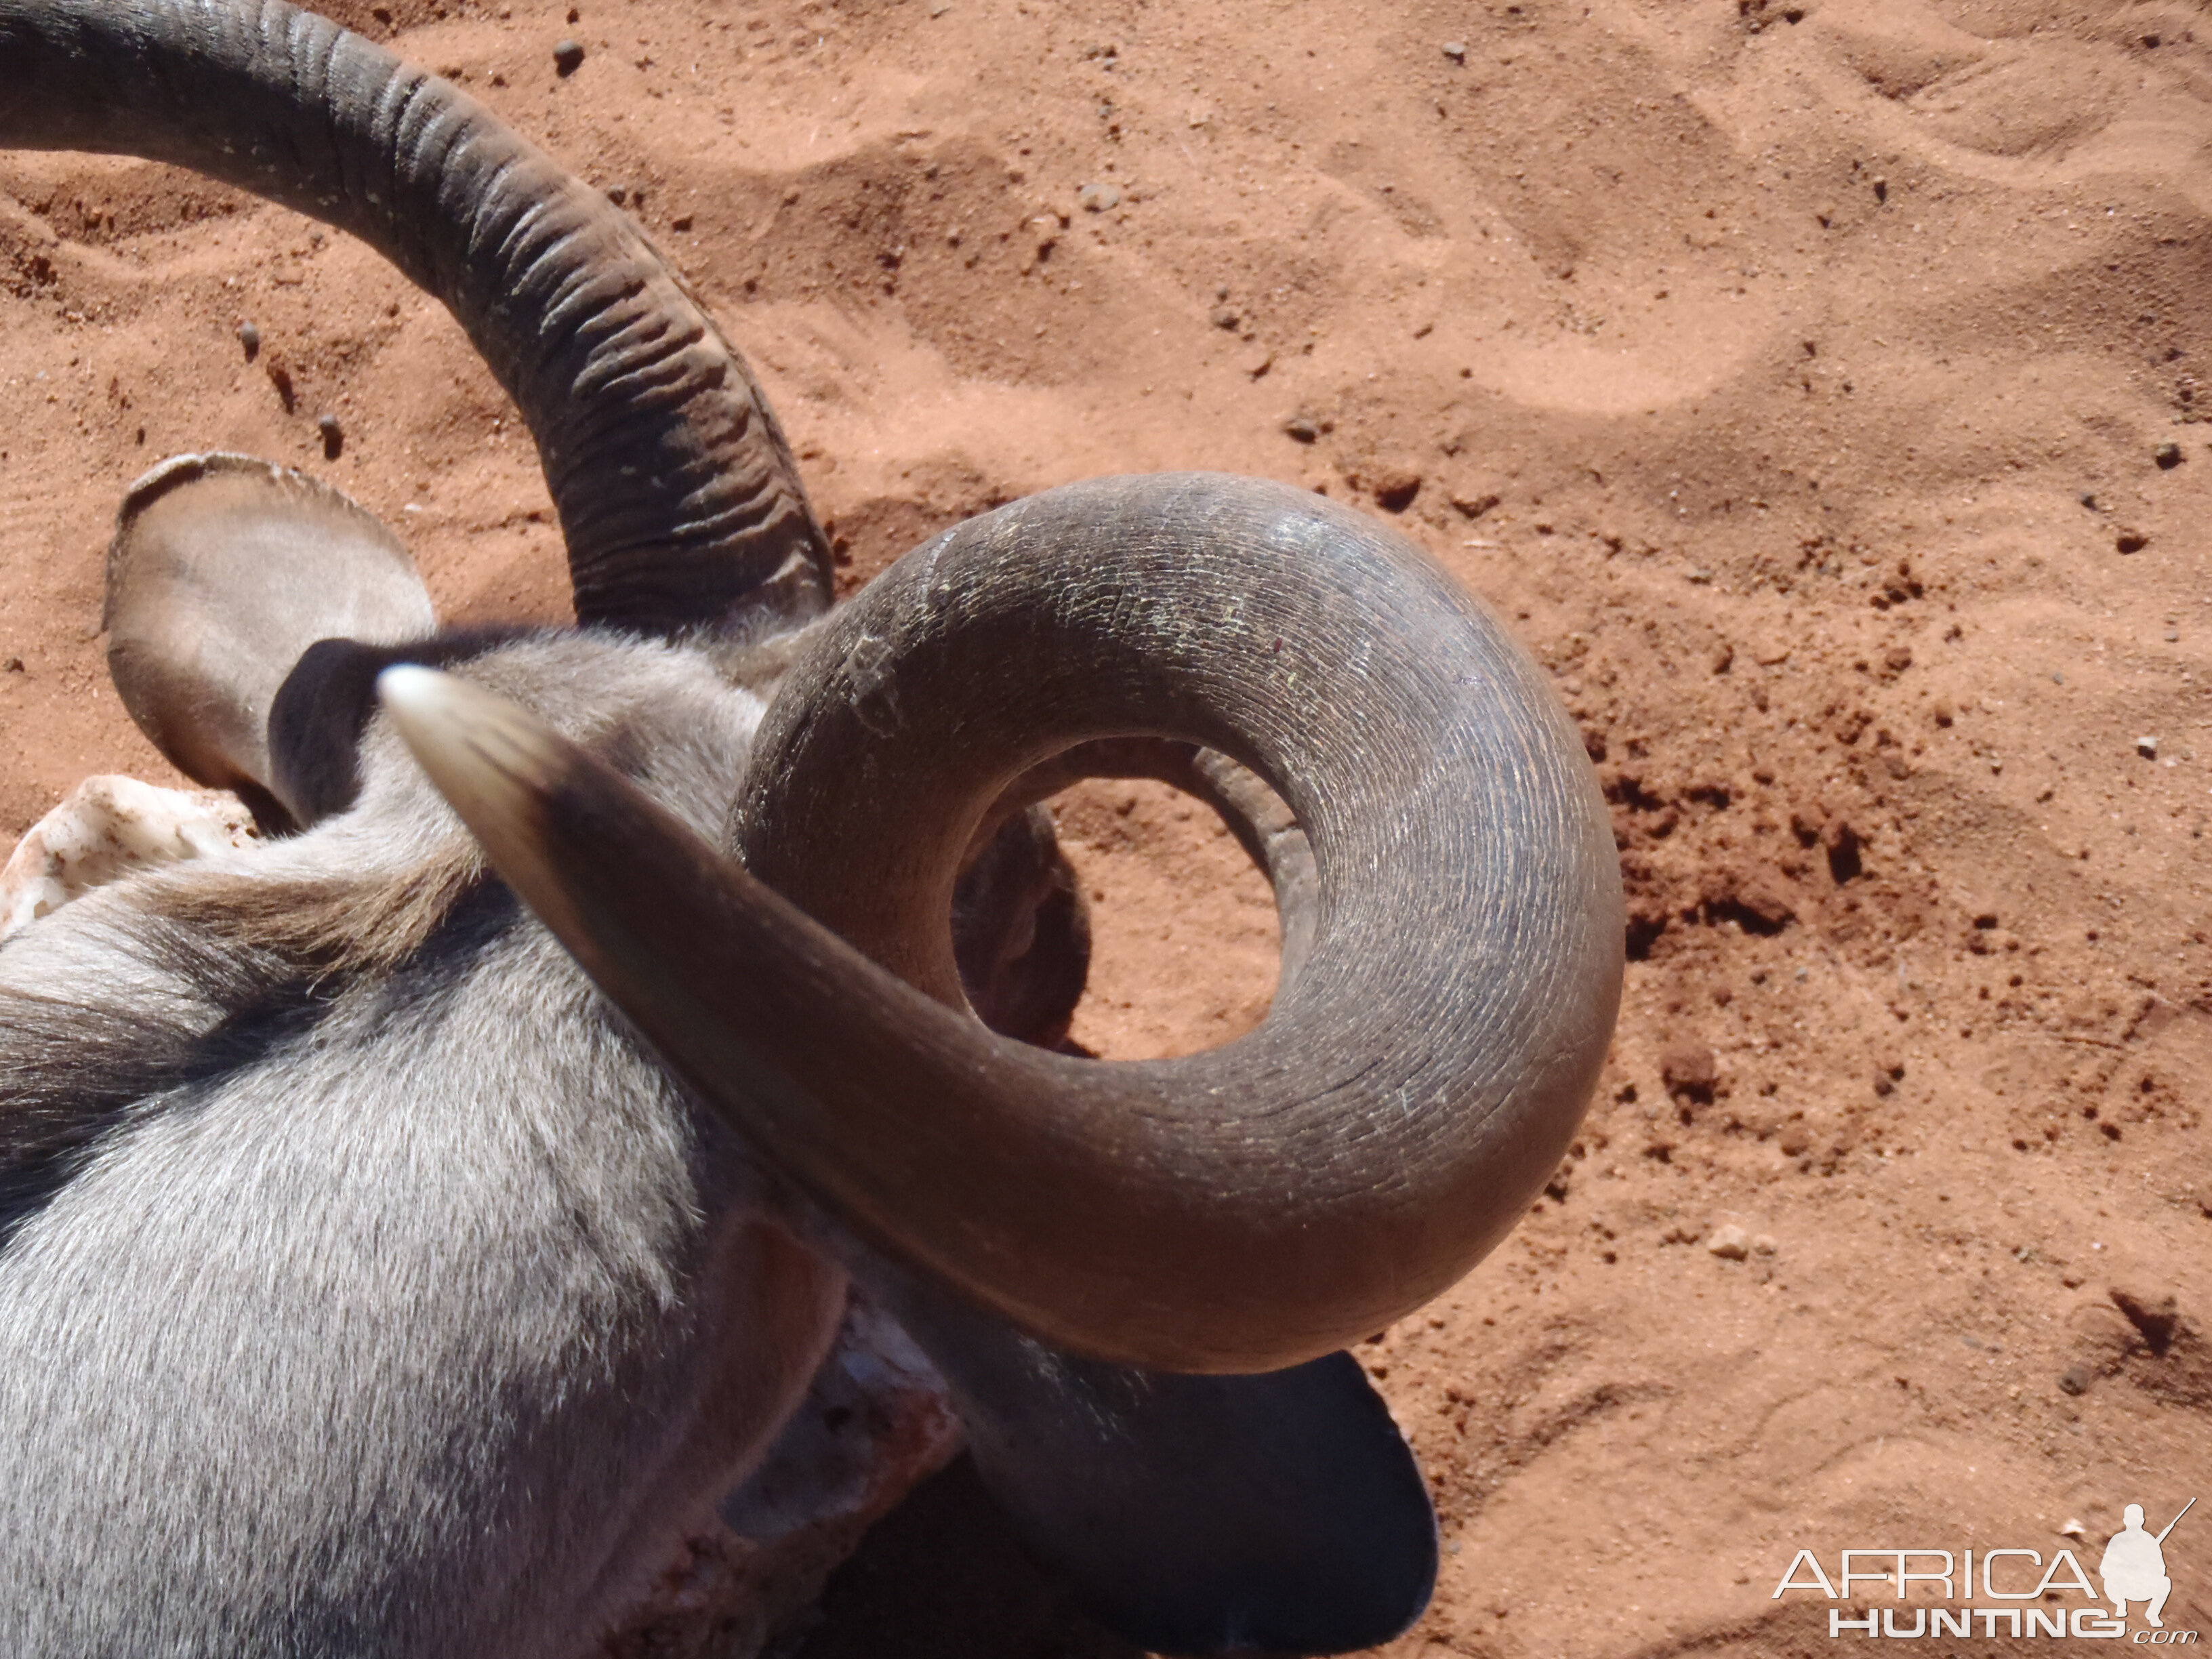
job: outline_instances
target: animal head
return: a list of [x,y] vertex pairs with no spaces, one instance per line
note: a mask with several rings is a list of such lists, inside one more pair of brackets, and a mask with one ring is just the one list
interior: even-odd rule
[[[627,218],[456,88],[276,0],[0,0],[0,144],[121,151],[180,162],[308,212],[373,244],[448,307],[522,410],[562,520],[580,631],[573,636],[442,635],[400,542],[334,491],[240,457],[180,457],[133,488],[109,560],[111,667],[131,714],[186,775],[238,791],[284,839],[264,854],[154,876],[25,933],[0,958],[9,1237],[0,1262],[0,1464],[25,1498],[16,1575],[94,1574],[87,1596],[21,1613],[16,1650],[537,1651],[605,1613],[703,1444],[723,1477],[759,1455],[826,1341],[839,1265],[860,1274],[944,1367],[1001,1499],[1113,1617],[1163,1645],[1329,1648],[1377,1639],[1419,1610],[1434,1545],[1420,1479],[1342,1346],[1425,1303],[1504,1236],[1563,1154],[1602,1059],[1619,994],[1623,927],[1611,831],[1572,725],[1501,625],[1410,543],[1349,510],[1285,487],[1201,473],[1088,481],[1020,501],[936,537],[842,607],[789,452],[744,362]],[[1280,991],[1255,1032],[1204,1054],[1120,1066],[1051,1052],[1082,983],[1083,915],[1036,803],[1080,775],[1164,776],[1215,804],[1275,882],[1285,948]],[[166,1353],[154,1283],[183,1297],[179,1328],[232,1347],[95,1453],[82,1400]],[[137,1501],[137,1541],[174,1575],[135,1593],[88,1565],[95,1517]],[[372,1314],[380,1274],[434,1273],[447,1261],[470,1290],[418,1284],[423,1328]],[[35,1325],[85,1295],[95,1307],[29,1377]],[[382,1483],[391,1502],[313,1515],[343,1481]],[[621,1016],[595,1000],[507,893],[538,915]],[[264,1414],[258,1449],[213,1432],[223,1411]],[[489,1609],[477,1634],[428,1635],[458,1601]],[[555,1525],[562,1502],[600,1504],[625,1524]],[[171,1476],[216,1492],[198,1511],[155,1490]],[[583,1447],[598,1432],[636,1453],[642,1474]],[[624,1407],[677,1425],[646,1445]],[[479,1123],[425,1122],[466,1097]],[[467,1221],[469,1190],[513,1214]]]

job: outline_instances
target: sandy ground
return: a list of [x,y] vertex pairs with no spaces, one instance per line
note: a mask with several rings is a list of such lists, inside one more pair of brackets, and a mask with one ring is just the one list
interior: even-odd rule
[[[1449,1296],[1362,1352],[1434,1478],[1449,1549],[1436,1606],[1397,1654],[1759,1656],[1829,1650],[1819,1591],[1772,1595],[1797,1550],[2018,1548],[2095,1559],[2130,1500],[2164,1521],[2212,1482],[2212,556],[2211,31],[2181,5],[1605,0],[1478,5],[605,0],[490,6],[396,0],[330,9],[465,85],[631,208],[759,366],[856,584],[936,526],[1048,484],[1105,471],[1204,465],[1294,480],[1380,514],[1441,556],[1552,666],[1613,799],[1632,908],[1627,998],[1612,1062],[1576,1152],[1519,1233]],[[312,468],[403,530],[452,618],[563,616],[554,528],[526,435],[450,321],[359,246],[222,189],[139,162],[9,155],[0,186],[0,837],[13,838],[88,771],[167,776],[107,689],[97,626],[104,540],[124,484],[165,453],[219,445]],[[1078,1036],[1115,1056],[1204,1045],[1257,1018],[1273,973],[1269,902],[1202,812],[1159,792],[1091,785],[1062,814],[1098,908],[1103,945]],[[1023,1577],[955,1470],[835,1585],[811,1653],[1077,1653],[1098,1646]],[[2212,1627],[2212,1510],[2201,1506],[2167,1541],[2170,1627]],[[553,70],[564,35],[587,52],[572,78]]]

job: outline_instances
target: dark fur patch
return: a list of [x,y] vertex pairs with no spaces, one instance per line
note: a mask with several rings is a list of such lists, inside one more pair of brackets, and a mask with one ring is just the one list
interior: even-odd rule
[[312,1020],[314,979],[295,965],[161,918],[149,917],[137,939],[140,960],[179,981],[203,1002],[198,1018],[165,1018],[114,1003],[95,1004],[0,988],[0,1247],[89,1163],[100,1144],[174,1090],[246,1063]]
[[469,912],[474,933],[495,933],[517,914],[506,889],[486,879],[474,843],[458,839],[437,856],[392,879],[294,882],[193,874],[146,882],[131,927],[134,957],[182,989],[195,1012],[166,1018],[114,1002],[91,1003],[0,987],[0,1248],[94,1158],[101,1145],[153,1113],[173,1109],[177,1092],[247,1066],[311,1027],[348,987],[392,970],[422,949],[458,910]]

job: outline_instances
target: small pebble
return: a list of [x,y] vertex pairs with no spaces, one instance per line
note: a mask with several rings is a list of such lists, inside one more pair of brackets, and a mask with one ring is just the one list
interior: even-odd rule
[[1085,211],[1101,213],[1118,206],[1121,199],[1121,193],[1114,185],[1100,183],[1091,183],[1079,185],[1078,192],[1078,203]]
[[341,457],[344,439],[341,424],[333,415],[325,414],[319,417],[317,424],[322,439],[325,459],[334,461]]
[[2079,1395],[2086,1392],[2091,1382],[2091,1373],[2087,1366],[2077,1364],[2067,1369],[2057,1379],[2057,1385],[2061,1391],[2070,1395]]
[[2123,529],[2117,533],[2115,544],[2117,550],[2123,555],[2130,555],[2141,550],[2148,545],[2150,538],[2146,533],[2132,529]]
[[1453,40],[1443,43],[1442,49],[1443,55],[1455,63],[1464,64],[1468,48],[1464,41]]
[[2159,740],[2155,735],[2142,735],[2135,739],[2135,747],[2137,754],[2143,758],[2154,760],[2157,758]]
[[2168,441],[2159,445],[2154,452],[2154,462],[2160,470],[2170,470],[2181,465],[2185,458],[2178,443]]
[[1216,307],[1210,316],[1212,326],[1226,331],[1235,331],[1239,322],[1237,313],[1227,307]]
[[2082,1538],[2087,1535],[2087,1529],[2083,1522],[2077,1518],[2069,1517],[2058,1529],[2060,1535],[2074,1538]]
[[1753,1253],[1761,1255],[1772,1255],[1778,1251],[1778,1243],[1772,1236],[1762,1233],[1753,1237],[1750,1243]]
[[564,39],[556,44],[553,50],[553,59],[557,75],[563,78],[572,76],[585,60],[585,49],[580,43],[573,39]]
[[24,660],[19,656],[11,655],[0,663],[0,672],[20,674],[27,672]]
[[249,320],[240,324],[236,331],[246,361],[251,362],[258,356],[261,344],[261,336],[257,325]]
[[1286,434],[1302,444],[1310,444],[1316,441],[1321,434],[1318,424],[1311,416],[1297,414],[1285,422],[1283,429]]
[[1743,1261],[1748,1254],[1751,1247],[1750,1238],[1745,1229],[1731,1222],[1717,1228],[1706,1241],[1706,1249],[1712,1255],[1723,1260]]

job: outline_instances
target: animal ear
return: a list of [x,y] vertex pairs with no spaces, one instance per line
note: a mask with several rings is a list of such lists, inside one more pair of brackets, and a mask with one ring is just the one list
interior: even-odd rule
[[[236,791],[267,825],[295,828],[320,815],[313,799],[294,799],[271,755],[270,717],[280,690],[312,647],[330,640],[384,647],[431,634],[438,618],[407,550],[377,519],[336,489],[301,475],[249,457],[218,453],[175,456],[136,482],[124,501],[107,563],[105,618],[111,677],[130,714],[168,760],[198,783]],[[365,710],[374,676],[361,676],[360,700]]]
[[1400,1635],[1425,1611],[1434,1585],[1438,1552],[1433,1508],[1413,1454],[1356,1360],[1340,1352],[1286,1370],[1255,1376],[1188,1376],[1083,1360],[1023,1335],[947,1294],[896,1273],[889,1284],[859,1267],[945,1376],[961,1411],[979,1474],[1031,1553],[1069,1580],[1079,1601],[1100,1623],[1154,1651],[1180,1655],[1242,1650],[1324,1655],[1366,1649]]

